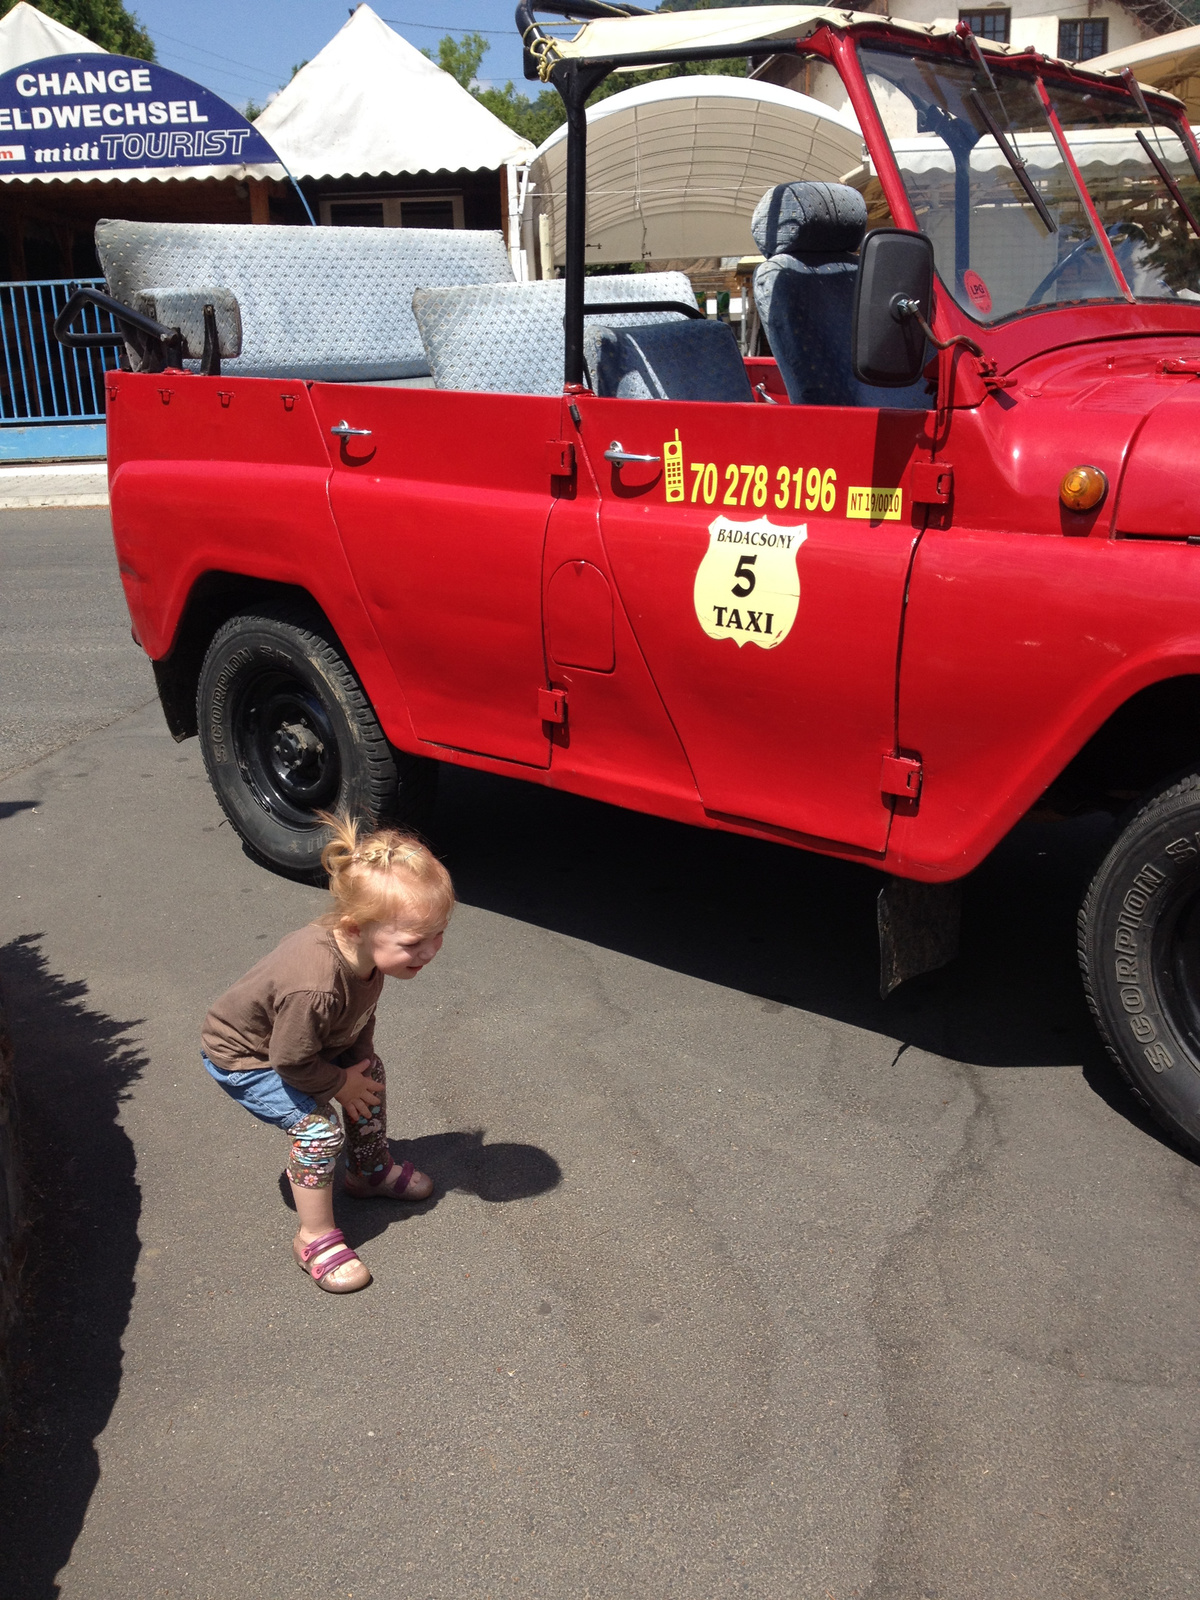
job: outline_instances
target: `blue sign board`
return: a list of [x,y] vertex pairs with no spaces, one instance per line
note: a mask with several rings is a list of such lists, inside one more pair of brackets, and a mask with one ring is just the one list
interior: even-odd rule
[[101,52],[51,57],[28,63],[0,76],[0,171],[35,177],[116,171],[132,175],[140,169],[182,168],[240,163],[279,163],[269,144],[238,111],[203,87],[154,63]]

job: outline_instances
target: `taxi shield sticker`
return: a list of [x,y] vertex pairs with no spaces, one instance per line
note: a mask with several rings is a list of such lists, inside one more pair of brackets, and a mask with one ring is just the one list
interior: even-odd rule
[[798,614],[800,587],[797,563],[798,551],[807,538],[807,525],[779,527],[764,517],[752,522],[734,521],[720,515],[709,527],[709,546],[697,570],[694,586],[694,607],[702,630],[713,639],[733,638],[740,647],[749,641],[766,650],[784,642]]

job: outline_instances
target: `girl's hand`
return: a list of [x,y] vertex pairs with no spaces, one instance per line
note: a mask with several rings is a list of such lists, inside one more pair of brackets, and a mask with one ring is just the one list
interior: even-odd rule
[[365,1075],[365,1070],[373,1064],[373,1058],[368,1058],[347,1069],[347,1076],[342,1088],[335,1092],[334,1097],[354,1119],[369,1119],[377,1113],[382,1102],[380,1085],[373,1079]]

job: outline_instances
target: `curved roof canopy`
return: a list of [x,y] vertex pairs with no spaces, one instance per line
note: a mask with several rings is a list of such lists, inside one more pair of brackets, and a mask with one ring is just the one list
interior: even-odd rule
[[367,4],[360,4],[329,44],[301,69],[254,123],[296,177],[351,177],[466,169],[495,169],[527,158],[532,147],[491,113],[465,89],[389,27]]
[[[588,110],[587,264],[742,255],[755,249],[748,225],[755,206],[766,190],[780,182],[804,179],[835,181],[862,164],[862,136],[852,116],[775,84],[741,78],[694,75],[647,84],[613,95]],[[538,212],[551,211],[556,263],[564,261],[566,130],[563,126],[546,140],[533,157],[527,201]]]

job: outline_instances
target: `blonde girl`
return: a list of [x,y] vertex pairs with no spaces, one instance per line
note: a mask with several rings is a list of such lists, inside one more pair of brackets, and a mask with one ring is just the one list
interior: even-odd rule
[[[283,1128],[293,1139],[286,1168],[300,1223],[293,1247],[296,1262],[322,1290],[350,1293],[371,1283],[371,1274],[333,1223],[332,1186],[339,1154],[346,1152],[345,1192],[361,1198],[415,1201],[429,1197],[433,1182],[409,1162],[393,1163],[387,1140],[385,1071],[373,1045],[376,1007],[386,977],[412,981],[437,954],[455,901],[449,874],[421,841],[393,830],[363,834],[352,819],[325,817],[333,835],[321,856],[334,906],[329,913],[289,936],[214,1003],[202,1032],[204,1065],[217,1084],[260,1120]],[[344,1132],[332,1102],[342,1107]]]

